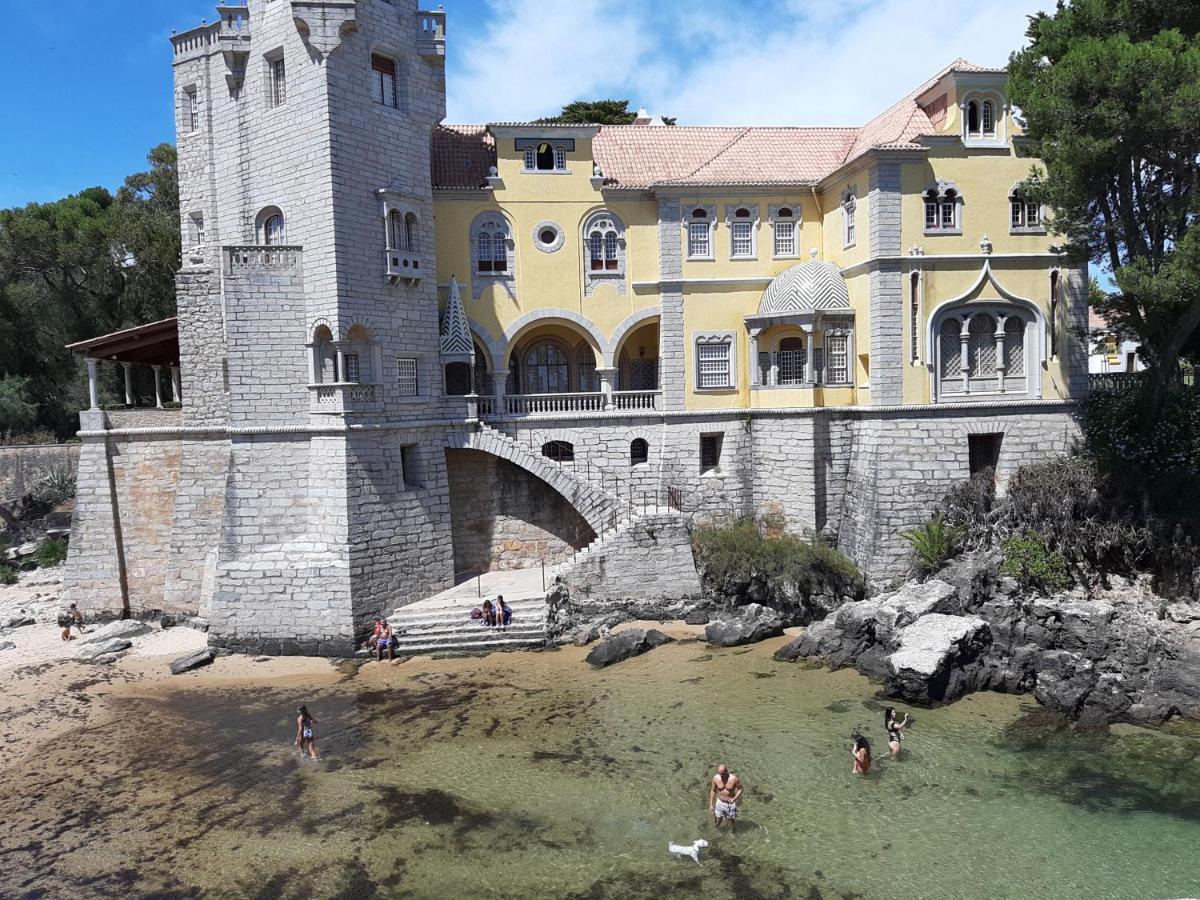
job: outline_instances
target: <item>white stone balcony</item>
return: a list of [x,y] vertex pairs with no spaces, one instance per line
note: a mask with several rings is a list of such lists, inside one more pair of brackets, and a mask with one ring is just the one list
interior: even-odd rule
[[441,9],[432,11],[419,10],[416,14],[417,18],[417,44],[418,54],[424,58],[444,58],[445,54],[446,13]]
[[420,255],[407,251],[390,249],[385,251],[385,260],[386,276],[388,280],[393,282],[400,280],[415,283],[421,279],[423,275]]
[[501,398],[482,396],[477,398],[478,416],[485,418],[517,418],[529,416],[552,416],[575,417],[605,414],[617,411],[627,412],[648,411],[653,412],[661,409],[661,391],[615,391],[607,392],[554,393],[514,395],[507,395]]
[[311,401],[310,411],[314,414],[372,413],[383,411],[382,386],[377,384],[346,382],[318,383],[308,385]]
[[231,277],[242,277],[265,274],[272,275],[298,275],[302,248],[298,246],[270,245],[236,245],[223,247],[225,275]]

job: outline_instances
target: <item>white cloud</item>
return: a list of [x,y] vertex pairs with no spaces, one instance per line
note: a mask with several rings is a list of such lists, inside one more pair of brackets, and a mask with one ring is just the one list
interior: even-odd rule
[[1027,15],[1052,4],[1039,0],[1026,3],[968,4],[955,0],[786,0],[781,4],[745,5],[713,0],[664,0],[656,4],[615,0],[580,0],[567,4],[534,3],[528,0],[489,0],[490,20],[451,52],[463,60],[448,80],[451,121],[518,119],[546,115],[576,97],[626,96],[657,113],[676,116],[685,124],[859,125],[897,100],[959,55],[983,65],[1004,65],[1010,52],[1023,44]]

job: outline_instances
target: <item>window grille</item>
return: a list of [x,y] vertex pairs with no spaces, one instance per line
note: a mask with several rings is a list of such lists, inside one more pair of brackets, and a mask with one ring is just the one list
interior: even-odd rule
[[732,239],[732,248],[731,255],[735,257],[748,257],[753,255],[752,223],[744,221],[734,221],[731,229]]
[[186,98],[188,106],[188,123],[189,131],[193,132],[198,130],[200,125],[198,92],[195,88],[187,89]]
[[914,272],[910,279],[910,360],[914,362],[918,361],[919,298],[919,286],[920,278],[919,274]]
[[524,150],[524,168],[528,171],[537,169],[536,160],[536,151],[534,147],[529,147]]
[[688,228],[688,257],[707,257],[711,255],[710,240],[710,230],[707,222],[690,222]]
[[798,385],[804,383],[805,375],[806,355],[803,340],[797,337],[787,337],[780,340],[778,358],[778,385]]
[[417,360],[413,358],[397,358],[397,384],[400,396],[409,397],[418,396],[418,381]]
[[561,171],[566,169],[566,152],[564,147],[560,146],[556,146],[554,149],[554,169]]
[[372,59],[374,98],[377,103],[394,108],[398,108],[398,100],[396,70],[396,61],[373,53]]
[[1025,322],[1017,316],[1011,316],[1005,321],[1003,343],[1006,371],[1006,376],[1025,376],[1025,363],[1024,340]]
[[699,388],[718,388],[729,387],[732,383],[730,369],[730,354],[731,346],[729,341],[698,343],[699,378],[698,382]]
[[843,334],[827,334],[826,339],[825,355],[828,371],[828,382],[841,384],[850,382],[848,351],[848,337]]
[[774,224],[774,255],[779,256],[790,256],[795,255],[795,223],[791,221],[781,221]]
[[958,377],[962,374],[961,331],[961,320],[954,318],[948,318],[941,326],[939,334],[940,348],[940,374],[943,379]]
[[286,73],[285,60],[281,57],[270,62],[270,89],[271,107],[281,107],[286,101]]
[[602,270],[604,266],[604,236],[598,231],[593,231],[589,237],[589,241],[591,265],[591,270]]
[[974,378],[995,376],[997,367],[995,329],[995,322],[990,315],[978,313],[970,317],[968,329],[968,353],[969,375]]
[[636,465],[648,462],[648,443],[645,439],[637,438],[630,443],[630,465]]
[[506,272],[508,268],[507,251],[508,249],[506,236],[501,233],[497,233],[492,236],[492,271],[497,272]]
[[615,270],[618,268],[617,239],[617,235],[615,231],[610,231],[605,234],[604,239],[605,267],[608,270]]

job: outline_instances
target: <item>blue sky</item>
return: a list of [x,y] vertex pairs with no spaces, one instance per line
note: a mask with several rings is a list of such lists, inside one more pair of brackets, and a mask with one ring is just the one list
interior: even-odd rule
[[[443,0],[448,14],[448,120],[456,122],[500,121],[546,115],[576,97],[617,96],[689,124],[860,124],[955,57],[964,56],[983,65],[1000,65],[1022,41],[1027,14],[1051,4],[1034,0],[978,4],[955,0],[576,0],[556,4],[538,0]],[[2,0],[6,15],[5,50],[0,55],[0,208],[54,199],[96,184],[116,188],[127,174],[142,167],[148,148],[173,138],[169,34],[214,18],[215,3],[187,0],[55,0],[48,2]]]

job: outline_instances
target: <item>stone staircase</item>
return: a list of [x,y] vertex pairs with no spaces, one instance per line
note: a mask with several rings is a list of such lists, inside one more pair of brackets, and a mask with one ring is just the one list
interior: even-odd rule
[[513,621],[507,629],[485,627],[481,621],[469,618],[472,609],[483,602],[474,598],[450,598],[443,604],[433,605],[426,601],[398,609],[388,620],[397,636],[396,654],[402,656],[441,654],[468,654],[540,647],[545,645],[547,634],[547,605],[543,596],[512,598],[506,597],[506,601],[513,610]]

